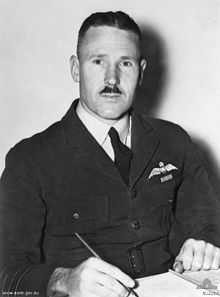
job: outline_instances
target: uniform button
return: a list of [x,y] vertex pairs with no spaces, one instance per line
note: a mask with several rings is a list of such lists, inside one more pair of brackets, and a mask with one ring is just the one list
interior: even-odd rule
[[132,221],[130,224],[131,228],[136,230],[140,229],[141,225],[140,227],[140,222],[136,220]]
[[73,219],[78,220],[80,216],[79,213],[75,212],[74,214],[73,212]]

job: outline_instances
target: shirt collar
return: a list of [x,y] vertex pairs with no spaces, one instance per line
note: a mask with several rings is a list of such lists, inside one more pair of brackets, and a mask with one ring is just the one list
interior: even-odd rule
[[128,136],[130,139],[130,134],[131,120],[129,120],[129,116],[130,115],[126,114],[119,120],[113,125],[110,125],[103,122],[88,112],[83,106],[79,100],[76,110],[77,115],[86,127],[87,129],[101,146],[103,145],[108,135],[108,130],[109,132],[110,127],[114,127],[118,132],[121,140],[125,144],[128,140]]

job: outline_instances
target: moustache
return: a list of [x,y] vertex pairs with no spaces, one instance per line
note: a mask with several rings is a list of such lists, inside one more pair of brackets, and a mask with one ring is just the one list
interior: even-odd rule
[[106,93],[113,94],[111,93],[118,94],[122,94],[121,90],[119,89],[117,85],[113,85],[112,87],[108,86],[105,86],[103,90],[102,89],[101,94],[105,93],[106,95]]

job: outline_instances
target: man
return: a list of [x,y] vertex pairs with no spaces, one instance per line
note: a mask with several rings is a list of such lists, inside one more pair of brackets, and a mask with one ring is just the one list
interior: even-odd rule
[[[137,25],[129,16],[122,12],[95,13],[84,21],[79,33],[77,56],[72,56],[70,60],[72,76],[75,82],[79,82],[80,90],[80,99],[74,101],[70,109],[61,121],[56,123],[43,132],[21,142],[10,151],[6,159],[6,167],[2,176],[1,216],[2,255],[1,264],[2,292],[37,292],[42,296],[52,296],[53,292],[60,292],[71,297],[116,296],[127,296],[127,289],[135,286],[134,278],[165,272],[173,265],[177,271],[179,263],[186,270],[217,269],[220,264],[220,257],[219,206],[209,181],[208,176],[187,134],[178,126],[165,121],[152,119],[145,116],[136,114],[132,107],[137,87],[141,82],[147,62],[140,53],[141,34]],[[74,235],[78,232],[102,259],[93,257],[89,249]]]

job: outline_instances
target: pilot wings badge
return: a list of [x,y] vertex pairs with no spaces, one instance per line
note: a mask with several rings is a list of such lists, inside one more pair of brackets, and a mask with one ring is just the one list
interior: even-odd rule
[[164,182],[173,178],[172,174],[167,174],[169,175],[164,176],[165,174],[171,172],[169,171],[178,170],[178,168],[171,164],[169,164],[165,165],[163,162],[159,162],[159,167],[153,168],[148,178],[149,179],[150,179],[154,176],[157,175],[161,175],[162,173],[163,177],[160,178],[161,182]]

